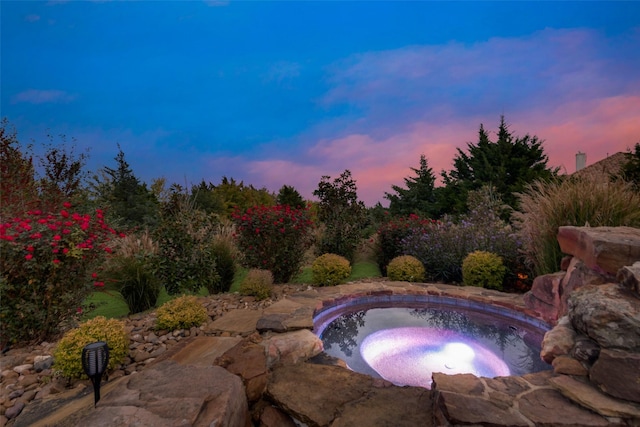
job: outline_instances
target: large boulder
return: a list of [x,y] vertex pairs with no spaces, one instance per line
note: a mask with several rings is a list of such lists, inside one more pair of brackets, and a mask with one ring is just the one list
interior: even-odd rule
[[[101,399],[94,409],[92,394],[71,401],[67,407],[60,407],[51,416],[37,417],[37,410],[30,414],[37,418],[20,417],[18,426],[44,425],[108,427],[130,426],[149,427],[191,426],[196,427],[214,426],[224,427],[246,427],[249,420],[248,406],[243,384],[239,377],[218,366],[184,365],[172,360],[165,360],[148,367],[139,373],[120,378],[112,383],[107,383],[104,388]],[[45,415],[51,412],[44,401],[41,410]]]
[[[112,391],[99,402],[100,411],[88,414],[88,418],[83,419],[83,425],[99,426],[132,425],[173,425],[245,427],[249,416],[245,392],[241,379],[220,367],[214,366],[183,365],[167,360],[128,378],[121,387]],[[121,423],[115,425],[104,420],[120,419]],[[151,417],[146,422],[143,416],[147,414]],[[163,424],[158,424],[157,418],[163,419]],[[134,407],[133,418],[128,417]]]
[[594,412],[606,417],[613,417],[626,419],[640,421],[640,405],[615,399],[608,395],[601,392],[590,383],[567,375],[561,375],[553,377],[549,380],[550,384],[570,400],[577,403],[581,406],[589,409]]
[[291,332],[280,334],[276,334],[265,340],[260,343],[265,349],[267,358],[267,367],[271,368],[277,365],[284,364],[293,364],[305,361],[308,359],[317,355],[323,350],[323,344],[320,338],[307,329],[302,329]]
[[224,367],[230,372],[237,375],[242,379],[245,386],[248,400],[251,403],[260,399],[266,387],[268,374],[267,365],[267,360],[264,347],[258,343],[259,341],[258,337],[253,336],[245,339],[227,351],[220,357],[216,359],[215,364]]
[[618,284],[606,284],[599,286],[588,286],[575,291],[569,298],[569,317],[575,330],[593,339],[601,348],[619,349],[634,352],[640,352],[640,299],[635,297],[631,292]]
[[531,290],[524,295],[524,301],[526,306],[538,313],[546,322],[553,323],[559,318],[560,300],[560,294],[559,290],[560,284],[565,275],[564,271],[556,273],[538,276],[534,279]]
[[623,267],[618,271],[616,278],[621,285],[636,294],[640,296],[640,260],[632,265]]
[[562,252],[573,255],[581,260],[592,270],[615,276],[619,269],[640,260],[640,229],[629,227],[584,227],[564,226],[559,228],[557,239]]
[[[595,384],[603,391],[609,395],[634,402],[640,403],[640,353],[631,353],[618,350],[602,349],[598,358],[590,370],[590,379]],[[640,418],[640,409],[638,413],[638,418]]]
[[555,358],[562,356],[569,355],[574,346],[576,339],[576,333],[571,325],[568,317],[564,316],[559,320],[557,325],[552,329],[545,333],[541,347],[541,358],[547,363],[552,364]]
[[607,282],[603,276],[590,269],[583,261],[576,257],[573,257],[570,262],[567,268],[566,273],[561,281],[559,288],[559,306],[558,310],[559,316],[565,316],[568,312],[568,297],[576,290],[589,285],[600,285]]
[[432,425],[431,401],[428,390],[423,388],[394,386],[385,381],[377,379],[336,366],[320,365],[308,363],[282,366],[274,370],[267,387],[267,397],[276,405],[296,419],[311,427],[368,425],[375,426],[413,427],[417,425],[427,427]]

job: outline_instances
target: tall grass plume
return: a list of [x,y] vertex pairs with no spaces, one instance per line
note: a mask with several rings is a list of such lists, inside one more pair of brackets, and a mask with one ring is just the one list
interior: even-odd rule
[[557,241],[557,234],[560,226],[621,226],[640,227],[640,193],[634,192],[630,185],[621,181],[612,181],[602,176],[586,176],[561,179],[548,182],[537,181],[527,186],[524,192],[518,195],[520,203],[520,211],[513,214],[513,220],[527,266],[534,275],[541,275],[559,271],[560,262],[563,255]]

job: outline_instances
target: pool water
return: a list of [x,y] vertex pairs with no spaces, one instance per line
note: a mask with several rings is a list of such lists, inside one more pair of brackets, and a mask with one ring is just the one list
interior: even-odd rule
[[331,308],[316,316],[316,332],[323,342],[326,353],[345,361],[349,368],[355,371],[388,380],[397,385],[409,385],[430,388],[432,372],[441,372],[450,374],[471,373],[477,376],[488,377],[519,375],[551,369],[540,357],[540,344],[548,327],[519,313],[512,313],[505,309],[468,302],[465,306],[448,304],[442,301],[390,301],[374,302],[369,300]]

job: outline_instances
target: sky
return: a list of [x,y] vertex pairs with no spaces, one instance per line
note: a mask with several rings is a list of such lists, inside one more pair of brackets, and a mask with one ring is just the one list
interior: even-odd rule
[[359,198],[368,206],[388,203],[384,196],[395,185],[403,185],[424,154],[435,175],[451,169],[457,150],[477,142],[480,124],[494,137],[503,114],[514,136],[534,135],[541,139],[551,167],[559,167],[562,174],[575,172],[576,153],[585,152],[588,165],[640,143],[640,1],[591,1],[407,1],[168,1],[9,1],[1,0],[0,113],[16,129],[20,142],[46,143],[50,134],[55,144],[75,141],[76,152],[88,151],[87,169],[94,172],[103,167],[114,167],[119,144],[136,177],[148,183],[157,178],[187,186],[203,181],[219,184],[223,176],[275,192],[285,185],[293,186],[308,200],[324,175],[336,178],[347,168],[357,184]]

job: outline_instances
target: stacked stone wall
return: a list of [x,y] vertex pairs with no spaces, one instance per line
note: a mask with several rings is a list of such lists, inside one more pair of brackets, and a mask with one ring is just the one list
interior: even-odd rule
[[554,377],[550,381],[565,397],[590,410],[626,425],[640,425],[640,229],[625,227],[561,227],[557,236],[561,248],[568,256],[562,263],[563,271],[536,278],[531,291],[525,297],[525,304],[546,320],[555,323],[555,327],[546,334],[542,346],[541,357],[554,367]]

